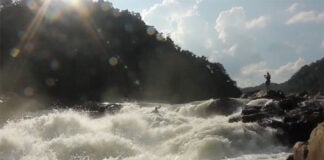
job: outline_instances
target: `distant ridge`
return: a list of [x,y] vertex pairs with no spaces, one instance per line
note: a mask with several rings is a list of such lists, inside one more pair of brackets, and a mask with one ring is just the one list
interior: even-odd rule
[[[324,57],[308,65],[306,65],[301,68],[287,81],[281,84],[271,83],[270,88],[274,90],[281,90],[287,93],[293,93],[306,91],[311,93],[324,92]],[[254,87],[250,87],[244,88],[241,89],[243,93],[251,92],[259,90],[265,89],[264,83],[259,85]]]

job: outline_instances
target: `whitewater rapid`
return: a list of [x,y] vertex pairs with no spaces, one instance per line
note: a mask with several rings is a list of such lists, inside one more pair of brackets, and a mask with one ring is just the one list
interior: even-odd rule
[[[233,123],[228,122],[229,116],[216,115],[212,116],[205,116],[206,108],[212,100],[176,105],[149,103],[122,103],[123,107],[119,113],[113,115],[107,114],[98,117],[94,117],[90,114],[86,112],[82,112],[69,109],[63,110],[48,110],[30,114],[18,119],[10,120],[1,127],[0,132],[0,160],[220,160],[224,159],[231,160],[270,160],[274,159],[283,160],[288,156],[288,149],[277,142],[274,135],[274,130],[267,128],[263,128],[254,123],[243,123],[239,122]],[[152,111],[156,106],[161,106],[158,113],[153,113]]]

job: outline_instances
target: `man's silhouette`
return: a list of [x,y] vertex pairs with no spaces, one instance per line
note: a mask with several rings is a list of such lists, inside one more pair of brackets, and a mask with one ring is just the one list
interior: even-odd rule
[[269,92],[270,82],[271,76],[268,71],[266,75],[264,75],[264,76],[266,80],[266,82],[265,83],[267,92]]

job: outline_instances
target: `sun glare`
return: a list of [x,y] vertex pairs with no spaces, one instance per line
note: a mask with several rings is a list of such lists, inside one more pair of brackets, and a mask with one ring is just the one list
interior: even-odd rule
[[76,7],[80,5],[80,0],[62,0],[65,4],[69,6],[72,6]]

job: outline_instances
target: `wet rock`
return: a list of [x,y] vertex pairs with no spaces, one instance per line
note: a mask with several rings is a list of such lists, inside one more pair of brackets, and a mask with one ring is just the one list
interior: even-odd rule
[[301,142],[297,142],[293,147],[293,160],[323,160],[324,154],[324,123],[320,123],[316,128],[312,130],[310,137],[308,141]]
[[298,105],[300,102],[301,104],[301,102],[306,100],[305,98],[293,96],[290,96],[286,98],[279,101],[279,105],[281,108],[282,109],[286,111],[292,110],[293,109],[299,106]]
[[206,112],[210,114],[231,115],[229,114],[231,114],[238,110],[238,109],[245,104],[240,101],[232,98],[219,98],[221,99],[216,99],[212,101],[208,107],[206,108]]
[[249,122],[254,122],[259,121],[263,119],[268,117],[268,115],[264,113],[256,113],[252,114],[244,115],[242,117],[242,122],[246,123]]
[[277,129],[277,134],[279,139],[284,143],[290,145],[294,144],[298,141],[306,141],[309,137],[311,132],[319,123],[324,121],[324,102],[319,100],[311,100],[298,96],[290,96],[283,99],[276,100],[263,98],[252,100],[248,103],[242,108],[241,117],[241,122],[256,122],[262,126],[269,127]]
[[[286,124],[281,121],[273,119],[264,119],[266,120],[259,121],[259,123],[261,126],[275,128],[275,129],[279,129],[286,128]],[[282,135],[282,133],[280,133],[278,134]]]
[[244,106],[241,113],[242,113],[243,116],[246,115],[259,113],[261,110],[261,106]]
[[113,114],[117,113],[122,107],[122,105],[117,103],[102,103],[90,101],[83,104],[79,105],[73,108],[80,110],[92,112],[98,114],[108,113]]
[[308,143],[306,142],[297,142],[293,147],[293,156],[294,160],[306,160],[308,153]]
[[284,114],[283,110],[278,106],[279,102],[274,100],[266,99],[256,99],[258,100],[253,100],[248,103],[248,104],[244,106],[241,113],[242,117],[242,122],[257,122],[255,121],[263,122],[264,119],[267,118],[274,116],[279,116]]
[[266,98],[276,99],[277,100],[285,98],[285,95],[282,91],[278,90],[279,91],[270,90],[265,97]]
[[309,152],[307,158],[307,160],[323,160],[324,156],[324,123],[320,123],[312,132],[309,140],[309,144],[308,146]]
[[284,114],[284,110],[280,107],[279,102],[274,100],[270,100],[272,101],[268,101],[261,109],[261,111],[270,115],[275,116],[280,116]]
[[297,141],[305,141],[308,139],[311,132],[320,122],[323,122],[324,118],[324,106],[321,105],[315,101],[311,102],[305,102],[305,105],[297,108],[286,113],[283,120],[286,125],[287,123],[287,127],[283,129],[288,133],[288,138],[291,143],[295,143]]
[[253,93],[242,95],[245,97],[253,99],[267,98],[274,99],[278,100],[281,99],[285,98],[285,94],[283,92],[279,90],[277,91],[271,90],[267,92],[266,90],[260,90],[258,91]]
[[242,116],[240,115],[236,115],[231,117],[230,117],[228,121],[231,123],[236,122],[238,122],[242,120]]
[[291,155],[289,155],[286,160],[294,160],[294,158],[293,154]]
[[265,98],[261,98],[259,99],[255,99],[250,101],[245,105],[250,106],[257,106],[262,107],[270,101],[272,100],[270,99]]

